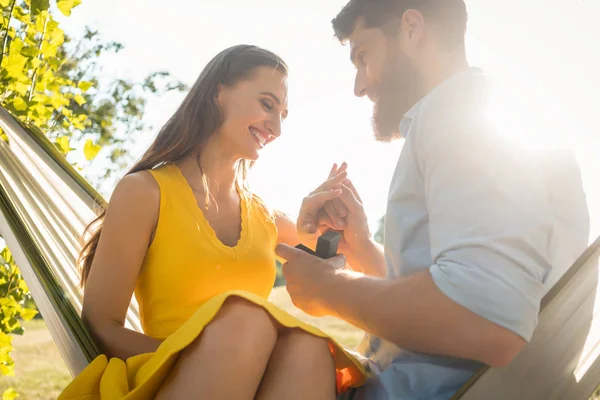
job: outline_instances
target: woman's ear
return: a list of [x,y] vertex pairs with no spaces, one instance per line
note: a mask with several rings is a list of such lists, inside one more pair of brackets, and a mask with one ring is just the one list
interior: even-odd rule
[[218,105],[221,106],[222,106],[224,101],[224,97],[226,96],[225,92],[226,92],[224,85],[220,84],[217,87],[216,100]]

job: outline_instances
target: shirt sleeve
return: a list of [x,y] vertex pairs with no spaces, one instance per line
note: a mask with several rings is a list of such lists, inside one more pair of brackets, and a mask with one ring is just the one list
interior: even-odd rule
[[552,234],[552,218],[541,165],[537,162],[535,153],[518,147],[483,120],[466,119],[458,124],[456,118],[440,118],[423,116],[424,124],[414,133],[419,135],[415,150],[425,190],[425,198],[429,213],[431,252],[433,263],[429,269],[434,281],[441,291],[451,299],[475,313],[515,333],[529,341],[536,326],[541,298],[544,294],[544,282],[551,270],[549,247]]

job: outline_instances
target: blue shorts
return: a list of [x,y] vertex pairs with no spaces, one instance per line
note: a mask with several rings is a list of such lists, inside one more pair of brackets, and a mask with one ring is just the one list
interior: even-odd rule
[[345,392],[337,397],[337,400],[359,400],[359,389],[350,389]]

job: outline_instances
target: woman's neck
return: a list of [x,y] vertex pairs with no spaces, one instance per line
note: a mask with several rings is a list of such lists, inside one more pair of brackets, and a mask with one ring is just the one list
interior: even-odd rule
[[226,153],[216,140],[209,140],[207,144],[200,155],[193,153],[185,159],[178,163],[180,167],[186,174],[194,190],[204,192],[204,186],[202,174],[206,177],[209,192],[216,198],[221,197],[225,197],[236,190],[237,164],[238,160]]

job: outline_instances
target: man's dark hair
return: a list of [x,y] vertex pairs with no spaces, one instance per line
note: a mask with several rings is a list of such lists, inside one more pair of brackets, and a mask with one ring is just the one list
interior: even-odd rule
[[368,28],[381,27],[387,35],[397,32],[399,24],[390,24],[395,21],[399,21],[407,10],[413,9],[422,13],[425,19],[435,21],[440,28],[444,42],[449,48],[454,49],[464,46],[464,39],[468,16],[464,0],[350,0],[347,4],[332,21],[335,36],[344,44],[354,30],[359,19],[364,17],[364,26]]

